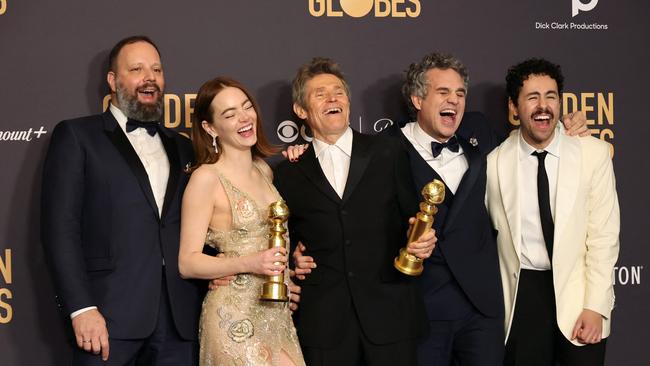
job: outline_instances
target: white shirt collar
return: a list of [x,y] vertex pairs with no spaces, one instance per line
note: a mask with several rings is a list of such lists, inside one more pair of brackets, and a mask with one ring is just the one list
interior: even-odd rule
[[[346,131],[345,131],[332,146],[336,146],[349,157],[351,156],[352,145],[353,135],[351,128],[347,127]],[[318,139],[314,138],[312,143],[316,157],[317,159],[323,152],[326,149],[331,145]]]
[[423,130],[419,124],[420,123],[416,121],[414,124],[412,132],[414,138],[418,143],[424,147],[429,147],[431,146],[431,142],[434,141],[439,143],[443,143],[443,141],[439,141],[428,134]]
[[128,119],[122,111],[117,107],[114,104],[110,103],[109,105],[109,109],[112,114],[116,120],[118,124],[122,129],[122,130],[126,132],[126,124]]
[[[417,121],[407,123],[402,129],[402,131],[407,138],[413,145],[417,144],[420,148],[427,152],[423,157],[426,160],[443,160],[443,153],[436,157],[431,156],[431,142],[444,143],[432,137],[423,130]],[[462,146],[459,145],[459,150],[456,152],[447,151],[451,156],[455,157],[463,154]]]
[[561,123],[558,123],[554,131],[553,139],[551,141],[544,149],[538,149],[534,147],[527,143],[520,131],[519,135],[520,161],[526,158],[536,151],[547,151],[549,154],[559,158],[560,150],[560,140],[557,136],[561,133],[560,128]]

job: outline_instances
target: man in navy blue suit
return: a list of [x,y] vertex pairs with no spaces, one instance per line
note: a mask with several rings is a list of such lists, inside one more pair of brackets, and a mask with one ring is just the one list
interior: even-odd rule
[[428,317],[430,330],[429,335],[421,340],[418,349],[418,365],[498,365],[502,364],[504,335],[503,326],[503,300],[494,232],[485,207],[486,156],[500,141],[491,130],[485,118],[480,113],[465,113],[465,102],[468,89],[468,75],[465,66],[457,59],[449,55],[434,53],[424,57],[420,62],[412,64],[407,72],[403,93],[416,120],[393,132],[398,135],[407,151],[416,188],[421,187],[433,179],[439,179],[445,183],[445,200],[439,205],[434,224],[438,237],[438,245],[432,256],[425,261],[425,268],[419,282]]
[[197,359],[197,328],[202,296],[206,287],[204,282],[181,280],[177,269],[181,196],[188,179],[183,168],[192,161],[193,155],[189,140],[160,125],[163,104],[164,76],[158,48],[148,37],[135,36],[120,40],[110,52],[107,79],[111,92],[111,104],[105,113],[61,122],[55,128],[44,165],[42,193],[42,241],[55,284],[59,306],[70,319],[76,342],[73,365],[194,365]]

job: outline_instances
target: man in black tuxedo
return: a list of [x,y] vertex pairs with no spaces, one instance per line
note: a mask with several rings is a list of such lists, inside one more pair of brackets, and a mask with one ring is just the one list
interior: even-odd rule
[[73,357],[75,365],[195,365],[197,358],[197,325],[205,283],[181,280],[177,267],[181,197],[188,178],[183,168],[192,161],[193,155],[189,140],[160,125],[164,84],[164,77],[158,49],[148,37],[134,36],[119,41],[110,53],[107,79],[111,92],[111,104],[107,111],[101,114],[61,122],[55,128],[44,165],[42,193],[42,241],[55,284],[59,305],[71,321],[77,345]]
[[[393,260],[401,247],[405,245],[408,219],[418,211],[407,159],[396,139],[364,135],[350,129],[349,124],[350,105],[348,87],[336,63],[328,59],[316,58],[301,68],[293,82],[294,112],[306,121],[314,135],[313,149],[307,150],[297,163],[287,161],[280,163],[275,172],[275,184],[290,208],[289,229],[293,249],[298,241],[305,243],[310,254],[319,265],[300,284],[302,288],[301,303],[295,318],[298,334],[306,361],[310,366],[331,365],[414,365],[416,338],[426,326],[421,299],[412,280],[393,268]],[[424,259],[429,256],[435,244],[434,232],[428,232],[408,246],[410,252]]]

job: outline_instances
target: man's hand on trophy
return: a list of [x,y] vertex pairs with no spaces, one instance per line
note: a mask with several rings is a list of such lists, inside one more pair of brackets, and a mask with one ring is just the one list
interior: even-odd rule
[[311,273],[312,269],[318,267],[314,261],[313,257],[305,255],[306,247],[302,242],[298,242],[298,246],[296,248],[293,253],[293,258],[295,266],[295,277],[301,280],[305,280],[305,275]]
[[282,150],[282,155],[291,162],[295,162],[298,161],[299,157],[308,149],[309,145],[310,144],[300,144],[296,145],[291,145],[287,147],[287,150],[283,151]]
[[[430,229],[421,235],[417,240],[407,244],[406,248],[408,253],[416,256],[421,259],[425,259],[430,257],[435,247],[437,240],[434,229]],[[416,220],[415,218],[411,217],[409,220],[409,224],[412,226]],[[407,235],[410,235],[410,231]]]
[[[208,286],[210,290],[213,290],[221,286],[227,286],[229,285],[231,281],[235,280],[236,276],[234,275],[230,275],[232,276],[227,276],[219,278],[214,279],[209,282]],[[223,253],[219,253],[216,257],[225,257]]]

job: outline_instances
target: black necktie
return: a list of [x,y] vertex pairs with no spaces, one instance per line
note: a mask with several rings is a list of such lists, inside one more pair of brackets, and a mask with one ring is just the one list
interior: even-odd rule
[[150,136],[154,136],[158,131],[159,127],[160,127],[158,122],[144,122],[131,119],[127,119],[126,128],[127,133],[135,130],[139,128],[144,128]]
[[459,144],[457,139],[456,136],[452,136],[447,142],[443,143],[441,143],[434,141],[431,142],[432,152],[432,154],[434,158],[438,157],[444,148],[446,148],[453,152],[458,152],[459,150]]
[[538,191],[538,201],[543,235],[549,258],[552,264],[552,258],[554,234],[554,224],[551,212],[550,203],[549,184],[544,162],[547,152],[546,150],[541,152],[532,152],[538,159],[537,185]]

